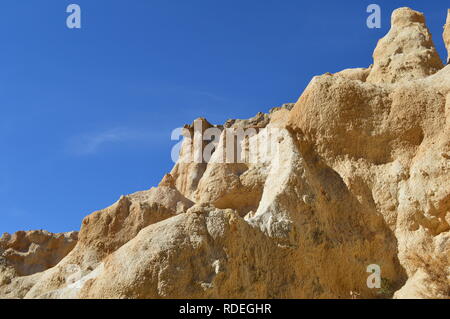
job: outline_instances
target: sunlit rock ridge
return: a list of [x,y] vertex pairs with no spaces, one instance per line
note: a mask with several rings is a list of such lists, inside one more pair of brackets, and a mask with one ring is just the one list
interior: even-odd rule
[[[295,104],[288,104],[246,120],[230,120],[222,125],[212,125],[204,117],[197,120],[204,130],[215,128],[222,132],[210,160],[193,162],[186,160],[196,139],[185,137],[179,159],[170,173],[166,174],[158,187],[122,197],[110,207],[93,213],[83,220],[79,234],[22,233],[11,236],[6,233],[0,241],[0,298],[352,298],[449,298],[450,289],[450,66],[445,66],[437,53],[423,14],[405,7],[393,11],[390,31],[375,47],[373,65],[314,77]],[[262,141],[275,140],[276,152],[254,154],[257,161],[221,162],[226,146],[226,130],[254,128],[256,133],[242,141],[243,149],[256,139]],[[379,265],[381,272],[381,288],[368,287],[368,265]],[[443,36],[446,47],[450,50],[450,11]],[[194,131],[194,125],[186,125],[186,132]]]

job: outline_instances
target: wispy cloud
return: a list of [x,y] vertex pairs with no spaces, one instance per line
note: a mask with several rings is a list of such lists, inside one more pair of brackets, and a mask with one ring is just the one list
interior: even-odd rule
[[194,95],[207,98],[211,100],[214,100],[218,102],[226,102],[229,100],[228,99],[224,97],[208,91],[192,89],[183,87],[184,88],[180,88],[180,90],[184,90],[185,93],[188,94]]
[[73,137],[68,140],[67,147],[69,153],[81,156],[94,154],[98,152],[108,145],[124,143],[138,142],[149,143],[154,143],[166,137],[167,139],[170,135],[160,132],[137,130],[124,127],[119,127],[108,130],[86,133]]

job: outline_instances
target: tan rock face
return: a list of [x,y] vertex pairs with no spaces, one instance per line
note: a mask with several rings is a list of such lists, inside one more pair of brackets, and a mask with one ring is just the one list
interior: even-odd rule
[[422,13],[406,8],[400,8],[393,12],[391,21],[392,25],[388,34],[379,41],[373,55],[374,61],[373,67],[367,79],[367,82],[374,83],[393,83],[421,78],[428,76],[435,73],[443,67],[442,62],[434,46],[431,34],[425,24],[425,18]]
[[103,210],[94,213],[85,218],[83,221],[79,236],[80,245],[82,245],[93,248],[98,252],[100,258],[107,255],[118,248],[131,239],[142,229],[149,225],[173,216],[186,210],[194,204],[187,199],[174,187],[160,186],[160,187],[126,196],[122,196],[117,203]]
[[[229,120],[223,125],[213,125],[200,117],[202,134],[208,128],[218,128],[219,138],[208,161],[189,162],[194,144],[206,147],[209,141],[188,134],[181,147],[180,159],[170,174],[165,175],[158,187],[126,196],[110,207],[92,214],[84,219],[76,247],[54,267],[41,272],[14,278],[0,287],[0,297],[37,298],[349,298],[357,294],[360,298],[444,298],[450,295],[450,66],[444,67],[438,57],[422,14],[406,7],[393,12],[391,30],[378,44],[374,54],[374,66],[367,68],[348,69],[337,73],[314,77],[295,105],[288,104],[246,120]],[[227,132],[241,130],[254,129],[256,133],[238,141],[248,155],[243,162],[226,162]],[[380,265],[382,282],[380,290],[367,287],[367,266]],[[184,128],[192,134],[195,123]]]
[[12,235],[5,233],[0,239],[0,287],[6,283],[8,283],[15,277],[22,276],[26,276],[41,272],[57,265],[75,246],[77,242],[78,236],[78,232],[73,232],[57,234],[53,234],[46,231],[27,231],[29,232],[20,231]]
[[187,198],[192,199],[195,191],[202,176],[206,169],[207,163],[204,161],[202,155],[195,151],[199,148],[199,144],[202,148],[208,143],[203,138],[204,131],[214,126],[205,119],[203,118],[198,118],[190,125],[186,125],[184,128],[184,139],[179,154],[179,159],[178,161],[170,173],[175,183],[176,188]]

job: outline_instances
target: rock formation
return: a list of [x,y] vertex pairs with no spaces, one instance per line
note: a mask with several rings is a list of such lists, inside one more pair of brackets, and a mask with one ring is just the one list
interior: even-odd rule
[[406,8],[401,8],[394,11],[391,21],[391,28],[387,35],[379,41],[373,55],[374,61],[374,65],[367,79],[368,83],[392,83],[422,78],[433,74],[442,68],[443,65],[436,50],[430,33],[425,23],[425,18],[422,13]]
[[28,231],[30,232],[19,231],[12,235],[5,233],[0,239],[0,286],[11,283],[12,279],[19,276],[27,276],[44,271],[55,266],[73,249],[77,242],[78,233],[74,232],[55,234],[50,233],[46,231]]
[[[84,218],[76,247],[54,267],[34,268],[14,266],[19,272],[0,284],[0,296],[6,298],[350,298],[353,294],[363,298],[446,298],[450,295],[450,66],[444,67],[437,53],[423,15],[408,8],[400,8],[392,14],[392,28],[375,49],[373,66],[314,77],[297,102],[272,109],[268,114],[260,113],[248,120],[229,120],[223,125],[213,125],[201,118],[184,128],[185,137],[177,164],[156,188],[122,197],[116,204]],[[230,142],[226,134],[241,132],[247,133],[238,142],[242,157],[232,153],[233,161],[227,161]],[[381,270],[381,288],[367,286],[368,265],[378,265]],[[206,160],[199,155],[197,147],[211,150],[211,158]],[[211,144],[212,136],[202,139],[213,128],[219,137]],[[449,49],[448,31],[446,27],[444,38]]]

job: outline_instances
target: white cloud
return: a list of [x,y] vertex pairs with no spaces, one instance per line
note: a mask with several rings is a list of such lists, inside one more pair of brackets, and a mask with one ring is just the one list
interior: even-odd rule
[[[160,140],[164,138],[163,132],[154,132],[142,131],[126,128],[115,128],[109,130],[98,132],[88,133],[73,137],[68,142],[68,149],[70,153],[77,155],[86,155],[95,154],[107,145],[139,141],[142,142],[154,142],[158,139]],[[170,139],[170,134],[165,137]]]

